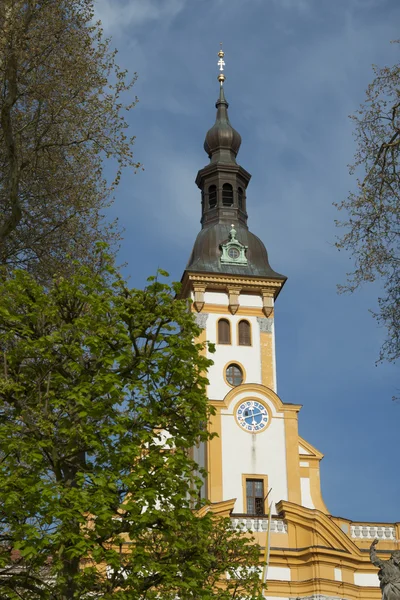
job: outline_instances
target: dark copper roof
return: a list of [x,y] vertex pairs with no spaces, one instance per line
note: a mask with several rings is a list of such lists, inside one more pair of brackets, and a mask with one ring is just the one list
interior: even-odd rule
[[[250,174],[237,164],[236,158],[241,142],[241,137],[228,120],[228,103],[225,98],[223,85],[221,85],[219,97],[216,104],[217,114],[215,124],[207,133],[204,145],[211,162],[197,174],[196,182],[202,192],[202,229],[197,236],[186,270],[191,272],[214,273],[252,277],[277,279],[284,282],[286,277],[274,271],[269,264],[267,251],[262,241],[247,229],[247,186],[250,180]],[[237,240],[246,247],[247,264],[231,264],[225,261],[221,263],[221,245],[228,242],[233,223]],[[225,195],[225,190],[230,190],[230,195]]]
[[221,264],[220,260],[221,252],[220,245],[229,241],[229,234],[231,230],[231,225],[223,223],[216,223],[201,230],[197,236],[189,261],[186,267],[186,271],[197,272],[219,273],[278,279],[285,281],[286,277],[274,271],[269,264],[267,251],[262,241],[245,227],[238,223],[235,223],[235,228],[237,232],[236,236],[239,242],[248,247],[246,254],[248,265],[233,265]]

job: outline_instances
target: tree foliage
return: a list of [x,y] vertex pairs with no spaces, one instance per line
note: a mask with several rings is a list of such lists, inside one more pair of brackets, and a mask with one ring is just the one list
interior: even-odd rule
[[259,597],[259,546],[230,528],[228,519],[217,519],[200,507],[198,467],[190,457],[190,448],[208,439],[207,427],[210,408],[205,395],[206,370],[210,362],[202,353],[203,346],[192,342],[200,332],[184,300],[175,299],[177,288],[152,277],[144,290],[130,289],[102,256],[103,270],[95,275],[89,267],[81,267],[70,279],[59,277],[45,288],[22,269],[0,284],[0,343],[2,359],[0,382],[0,597],[10,600],[25,599],[71,600],[92,597],[108,599],[239,598]]
[[99,239],[113,243],[119,238],[116,227],[106,227],[101,213],[108,204],[110,192],[102,172],[102,160],[113,158],[118,166],[113,185],[118,183],[122,168],[136,166],[131,151],[133,138],[126,138],[127,124],[123,113],[136,102],[125,103],[122,99],[133,83],[116,63],[116,53],[110,49],[109,41],[104,39],[100,25],[93,22],[93,0],[1,0],[0,9],[0,263],[11,268],[24,267],[45,278],[60,270],[66,272],[72,263],[64,260],[66,255],[87,262],[93,258],[93,243]]
[[338,208],[347,211],[347,219],[336,223],[347,229],[336,246],[349,250],[355,261],[355,271],[349,274],[347,286],[342,286],[343,290],[353,291],[363,283],[379,280],[383,283],[383,292],[379,300],[379,310],[375,315],[380,323],[387,328],[387,336],[381,350],[380,360],[396,361],[400,355],[400,63],[393,66],[381,68],[374,66],[374,79],[367,89],[365,102],[353,117],[358,146],[351,172],[361,172],[361,176],[357,180],[357,191],[349,195],[348,199],[339,204]]

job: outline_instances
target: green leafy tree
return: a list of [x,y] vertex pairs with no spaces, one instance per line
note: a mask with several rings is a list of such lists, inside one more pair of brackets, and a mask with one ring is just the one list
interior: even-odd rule
[[340,210],[346,210],[347,218],[342,221],[337,221],[337,225],[344,227],[346,231],[336,245],[340,249],[347,249],[355,260],[355,270],[348,275],[347,285],[340,288],[344,291],[353,291],[365,282],[381,281],[383,285],[383,292],[378,301],[379,310],[373,314],[387,330],[387,337],[381,349],[380,360],[395,361],[400,357],[400,64],[389,67],[374,67],[375,78],[368,87],[365,101],[353,117],[358,147],[350,173],[360,173],[357,182],[357,191],[349,195],[348,199],[337,205]]
[[45,288],[22,269],[0,284],[0,340],[2,359],[0,386],[0,597],[8,600],[25,599],[73,600],[92,597],[108,599],[195,598],[254,598],[259,596],[259,549],[251,539],[231,530],[228,519],[217,518],[200,506],[198,467],[190,457],[190,448],[206,440],[209,411],[205,391],[208,360],[201,352],[203,346],[192,342],[200,332],[185,301],[176,299],[177,285],[170,287],[158,278],[151,278],[145,290],[130,289],[102,256],[103,270],[95,275],[89,267],[81,267],[70,279],[59,277]]
[[[43,279],[50,278],[56,272],[67,272],[73,263],[64,260],[67,254],[86,263],[93,261],[93,243],[99,240],[114,244],[118,238],[117,226],[106,226],[102,213],[109,203],[111,189],[118,183],[122,167],[137,167],[132,155],[133,137],[127,137],[126,109],[134,107],[135,100],[124,101],[133,83],[116,63],[116,52],[110,49],[109,41],[104,39],[100,25],[93,22],[93,0],[1,0],[0,5],[0,263],[9,267],[25,267]],[[109,187],[103,175],[102,163],[104,158],[113,159],[116,169],[114,183]]]

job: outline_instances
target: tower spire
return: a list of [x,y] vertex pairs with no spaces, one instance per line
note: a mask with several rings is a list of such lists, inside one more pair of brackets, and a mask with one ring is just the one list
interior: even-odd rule
[[225,97],[224,90],[224,83],[226,79],[224,72],[225,61],[224,60],[225,53],[222,49],[222,42],[221,48],[218,54],[219,59],[217,63],[220,71],[217,78],[220,84],[219,96],[216,105],[217,111],[216,120],[214,126],[207,132],[204,144],[204,148],[208,155],[211,163],[215,163],[236,164],[236,157],[241,144],[241,135],[230,125],[228,114],[228,109],[229,105]]
[[247,189],[251,176],[236,160],[241,143],[241,136],[231,125],[228,115],[228,103],[225,97],[224,88],[226,77],[224,72],[225,56],[221,43],[217,63],[219,70],[217,78],[219,82],[219,95],[216,104],[217,113],[215,122],[205,137],[204,148],[210,160],[208,164],[197,173],[196,183],[201,191],[201,220],[202,228],[197,237],[187,268],[187,272],[223,273],[234,275],[272,278],[283,282],[286,278],[273,271],[269,264],[266,248],[259,238],[250,232],[247,225]]

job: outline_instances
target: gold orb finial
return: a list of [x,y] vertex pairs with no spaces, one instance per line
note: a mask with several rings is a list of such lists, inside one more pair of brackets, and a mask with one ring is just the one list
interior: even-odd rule
[[222,42],[220,42],[220,49],[218,53],[218,55],[219,59],[217,64],[219,67],[220,72],[218,75],[218,80],[222,87],[224,80],[225,82],[226,77],[223,72],[224,70],[225,63],[224,58],[224,52],[222,49]]

